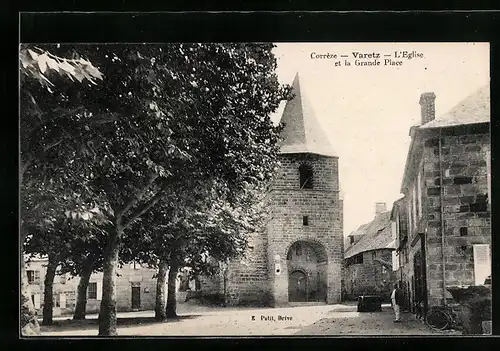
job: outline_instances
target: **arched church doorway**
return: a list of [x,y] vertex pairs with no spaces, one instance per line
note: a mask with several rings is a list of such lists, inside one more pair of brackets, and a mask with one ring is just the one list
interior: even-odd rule
[[328,262],[326,250],[319,242],[297,241],[292,244],[289,249],[287,254],[288,282],[288,292],[289,302],[324,302],[327,298],[327,270]]

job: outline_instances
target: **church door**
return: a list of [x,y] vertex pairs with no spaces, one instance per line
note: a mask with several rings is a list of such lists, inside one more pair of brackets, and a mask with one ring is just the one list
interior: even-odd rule
[[290,274],[289,279],[289,302],[307,302],[307,276],[303,272],[299,271],[295,271]]

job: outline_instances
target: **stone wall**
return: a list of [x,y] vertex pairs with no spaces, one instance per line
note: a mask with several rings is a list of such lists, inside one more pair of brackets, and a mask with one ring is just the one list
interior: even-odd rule
[[380,263],[373,261],[373,253],[376,252],[376,257],[390,263],[392,250],[386,249],[378,250],[368,251],[363,253],[363,263],[349,265],[345,267],[345,292],[347,300],[354,300],[363,293],[368,294],[376,294],[382,296],[388,300],[393,286],[397,279],[396,273],[392,271],[392,267],[383,267]]
[[[296,154],[298,155],[281,155],[281,166],[277,172],[268,197],[270,214],[263,232],[253,234],[249,238],[249,248],[242,259],[232,261],[228,266],[226,285],[226,301],[228,305],[240,305],[244,304],[277,306],[288,304],[288,268],[287,255],[290,247],[297,241],[304,241],[310,244],[317,255],[323,255],[325,263],[315,269],[315,273],[325,274],[328,287],[328,303],[340,302],[343,255],[343,204],[339,197],[338,170],[338,159],[313,155]],[[301,189],[299,182],[299,166],[305,163],[313,167],[313,189]],[[204,295],[223,291],[223,279],[205,278],[202,283],[202,291]],[[316,279],[311,272],[310,285]],[[281,271],[276,275],[277,266]],[[279,260],[275,261],[278,254]]]
[[[428,135],[422,142],[423,151],[422,156],[422,197],[423,215],[410,237],[410,243],[417,233],[426,230],[426,268],[428,300],[429,306],[443,305],[443,261],[446,286],[457,285],[474,285],[474,275],[473,244],[491,244],[491,224],[488,194],[487,160],[486,156],[490,149],[490,136],[486,126],[464,127],[443,129],[441,139],[441,165],[440,158],[438,135]],[[410,250],[409,265],[402,270],[412,279],[413,267],[413,257],[420,249],[420,244],[416,243]],[[444,295],[448,303],[453,301],[451,294],[445,290]],[[444,249],[442,243],[442,232],[444,232]],[[444,220],[443,229],[440,223]]]
[[268,284],[267,249],[267,236],[263,233],[256,233],[249,237],[248,243],[249,248],[242,259],[230,263],[228,269],[226,291],[226,303],[230,305],[260,305],[267,306],[270,301],[270,288]]
[[[282,164],[271,192],[273,214],[268,225],[268,260],[270,276],[273,289],[274,305],[286,304],[288,300],[288,278],[286,274],[276,275],[274,271],[276,255],[279,255],[282,272],[288,272],[286,258],[290,247],[297,241],[304,241],[312,245],[318,254],[326,255],[328,262],[327,275],[328,293],[327,302],[332,303],[340,302],[341,296],[341,289],[343,254],[342,202],[339,198],[338,167],[338,158],[299,154],[301,155],[282,155]],[[304,163],[309,164],[314,172],[312,189],[300,189],[298,168]]]
[[[488,201],[487,165],[485,157],[486,152],[490,150],[489,133],[472,134],[446,135],[442,140],[443,215],[445,240],[444,245],[444,253],[446,285],[474,285],[474,275],[473,244],[491,244],[491,222]],[[430,305],[442,303],[442,273],[443,256],[441,238],[440,195],[441,191],[439,173],[439,154],[435,139],[431,139],[426,142],[424,155],[425,165],[425,179],[427,190],[426,206],[428,211],[429,226],[427,239],[429,299]],[[447,297],[452,301],[450,293],[446,293]]]
[[[140,310],[153,310],[155,305],[156,287],[156,278],[153,277],[157,270],[136,266],[137,269],[131,268],[130,265],[125,265],[117,270],[119,275],[116,279],[117,303],[117,311],[131,311],[132,284],[138,284],[140,287],[140,299],[141,301]],[[79,277],[73,277],[67,274],[63,276],[57,274],[54,279],[53,292],[55,302],[53,312],[54,316],[63,315],[69,315],[73,313],[76,304],[77,288],[79,281]],[[37,283],[30,284],[31,295],[38,295],[37,299],[40,303],[37,312],[41,315],[43,306],[44,282],[46,271],[47,260],[35,261],[27,265],[27,270],[36,270],[40,272],[40,278]],[[86,313],[98,313],[99,311],[102,293],[102,273],[94,273],[90,279],[90,283],[97,283],[97,299],[87,299]],[[61,305],[61,295],[64,295],[65,303]]]

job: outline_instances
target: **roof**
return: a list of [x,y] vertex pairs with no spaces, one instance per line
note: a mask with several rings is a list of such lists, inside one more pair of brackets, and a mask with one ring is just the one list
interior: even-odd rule
[[423,125],[411,127],[412,137],[406,161],[404,173],[401,186],[401,191],[403,194],[407,184],[410,171],[412,159],[415,152],[415,139],[420,131],[427,131],[450,127],[455,127],[465,125],[484,123],[489,123],[491,118],[490,113],[490,86],[487,84],[478,89],[460,102],[445,114]]
[[393,202],[393,204],[391,212],[391,217],[390,215],[391,220],[395,219],[395,213],[396,209],[399,205],[401,203],[405,200],[405,198],[404,196]]
[[305,95],[300,85],[298,72],[292,84],[292,91],[295,95],[291,100],[286,103],[281,121],[285,125],[281,134],[280,149],[280,153],[284,154],[297,153],[311,153],[325,156],[336,157],[337,156],[316,117],[311,104]]
[[379,214],[369,223],[363,225],[350,235],[363,235],[357,242],[345,251],[344,258],[348,258],[363,252],[368,251],[388,248],[391,249],[395,248],[392,236],[392,231],[390,218],[391,212],[387,211]]
[[440,117],[425,124],[419,127],[419,129],[440,128],[460,125],[490,122],[490,88],[489,84],[482,87],[464,99],[448,112]]

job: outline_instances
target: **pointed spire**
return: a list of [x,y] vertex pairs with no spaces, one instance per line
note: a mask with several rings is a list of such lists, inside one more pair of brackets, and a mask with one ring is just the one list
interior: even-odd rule
[[337,157],[337,156],[316,117],[311,105],[301,89],[299,78],[299,74],[297,73],[292,84],[292,91],[294,98],[286,103],[286,105],[281,120],[285,125],[281,135],[283,139],[280,145],[282,154],[297,153],[311,153],[320,155]]

